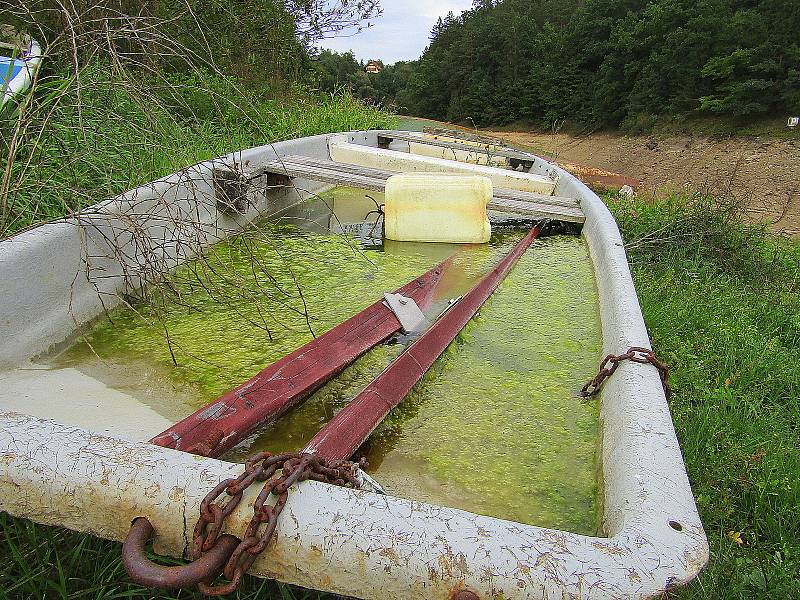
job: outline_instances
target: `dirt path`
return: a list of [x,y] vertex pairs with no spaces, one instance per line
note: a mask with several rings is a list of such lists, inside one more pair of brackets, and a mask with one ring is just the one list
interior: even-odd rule
[[581,137],[563,134],[518,133],[499,132],[494,134],[513,144],[553,158],[560,162],[574,163],[623,174],[641,182],[640,193],[664,194],[674,190],[707,191],[716,195],[729,193],[745,207],[754,220],[768,220],[775,231],[800,238],[800,133],[797,141],[751,138],[714,139],[705,137],[671,136],[626,136],[602,133]]

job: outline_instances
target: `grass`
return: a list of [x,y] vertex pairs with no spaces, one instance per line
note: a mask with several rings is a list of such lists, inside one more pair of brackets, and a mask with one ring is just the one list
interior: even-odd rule
[[[720,138],[737,137],[774,139],[795,141],[800,139],[800,128],[788,128],[787,117],[799,115],[781,114],[773,114],[768,116],[735,118],[728,118],[692,115],[665,115],[661,116],[647,115],[640,115],[625,121],[616,128],[604,126],[601,130],[625,135],[688,136]],[[517,121],[506,125],[490,127],[495,132],[533,132],[548,133],[552,131],[540,123],[528,121]],[[598,130],[596,127],[574,122],[565,122],[557,132],[581,136]]]
[[[96,61],[83,69],[77,86],[68,69],[45,73],[37,87],[36,99],[30,109],[0,112],[0,180],[10,162],[10,184],[6,195],[0,187],[0,239],[36,224],[62,216],[195,163],[234,151],[277,141],[328,132],[387,126],[393,121],[389,115],[361,103],[348,94],[320,95],[299,89],[282,97],[274,97],[270,90],[243,90],[229,79],[201,70],[168,75],[112,77],[104,64]],[[15,147],[10,147],[13,132],[20,121],[22,134]]]
[[688,199],[673,198],[650,204],[611,198],[610,204],[623,231],[642,308],[657,353],[672,366],[674,394],[670,406],[700,512],[711,544],[711,563],[698,580],[674,596],[687,599],[800,598],[800,312],[800,247],[772,237],[759,228],[738,225],[730,209],[708,198],[696,197]]
[[787,123],[788,117],[798,115],[786,114],[773,114],[769,116],[730,118],[703,116],[664,116],[652,119],[648,124],[646,118],[644,128],[640,130],[640,125],[635,122],[622,127],[631,133],[652,133],[662,135],[677,135],[706,136],[718,138],[737,137],[795,140],[800,139],[800,131],[796,128],[788,128]]
[[[130,582],[119,557],[121,548],[119,544],[56,528],[41,526],[0,513],[0,556],[2,560],[0,567],[0,599],[94,599],[101,600],[123,599],[183,600],[206,597],[190,589],[171,593],[141,588]],[[247,576],[238,593],[230,597],[251,600],[308,600],[334,597]]]

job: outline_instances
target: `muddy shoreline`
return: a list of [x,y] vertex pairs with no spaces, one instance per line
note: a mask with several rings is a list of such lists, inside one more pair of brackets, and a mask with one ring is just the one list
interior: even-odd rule
[[639,193],[662,196],[674,192],[707,192],[717,196],[730,197],[742,206],[753,221],[767,221],[773,231],[800,239],[800,134],[797,140],[761,138],[717,138],[693,136],[628,136],[610,133],[596,133],[586,136],[529,132],[487,132],[502,138],[512,145],[544,155],[561,163],[570,163],[617,173],[641,182]]

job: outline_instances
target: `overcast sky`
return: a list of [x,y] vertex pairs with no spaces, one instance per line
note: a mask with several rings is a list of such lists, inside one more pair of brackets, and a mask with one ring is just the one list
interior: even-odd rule
[[403,60],[415,60],[419,57],[429,42],[429,34],[438,17],[443,17],[450,11],[458,14],[472,6],[472,0],[383,0],[383,15],[375,20],[373,27],[354,36],[325,40],[320,46],[339,52],[353,50],[356,58],[364,60],[379,59],[388,64]]

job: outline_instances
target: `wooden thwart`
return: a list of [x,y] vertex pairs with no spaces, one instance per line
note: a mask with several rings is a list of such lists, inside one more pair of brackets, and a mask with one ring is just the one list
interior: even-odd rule
[[[258,172],[294,178],[301,178],[381,192],[385,191],[387,179],[396,174],[395,172],[330,161],[316,159],[305,156],[286,155],[268,163]],[[493,198],[487,206],[491,210],[581,224],[585,221],[584,215],[575,199],[500,188],[495,188]]]
[[531,167],[535,161],[535,157],[531,154],[507,148],[497,148],[489,149],[489,144],[485,147],[475,146],[468,144],[434,139],[400,131],[396,131],[378,134],[378,146],[386,149],[392,141],[402,141],[412,143],[416,143],[476,154],[482,154],[507,158],[513,166],[523,165],[526,169]]
[[426,126],[423,128],[423,132],[428,135],[448,137],[470,142],[482,144],[488,146],[494,146],[507,148],[507,144],[500,138],[466,131]]

